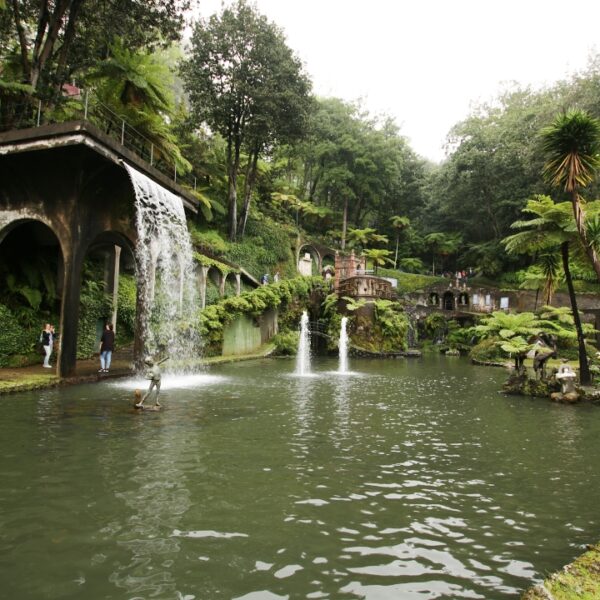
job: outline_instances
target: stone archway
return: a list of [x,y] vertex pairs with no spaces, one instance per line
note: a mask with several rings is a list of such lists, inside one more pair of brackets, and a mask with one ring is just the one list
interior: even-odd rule
[[[14,346],[9,352],[20,357],[24,364],[32,360],[31,352],[34,343],[46,323],[52,323],[59,334],[62,330],[61,312],[64,286],[64,251],[58,235],[49,222],[39,218],[16,218],[10,221],[5,218],[4,225],[0,230],[0,276],[1,302],[6,305],[4,314],[13,314],[11,326],[17,336]],[[60,340],[54,349],[59,350]]]
[[310,244],[304,244],[298,249],[297,262],[297,266],[298,270],[302,275],[309,276],[315,273],[320,273],[322,268],[322,257],[316,248]]
[[[88,278],[92,278],[95,287],[100,285],[109,302],[105,313],[96,315],[95,324],[95,337],[99,340],[103,325],[107,322],[112,323],[120,345],[133,339],[135,350],[141,352],[140,328],[138,323],[139,307],[139,300],[137,274],[138,270],[136,260],[134,242],[126,236],[116,231],[103,231],[87,246],[83,263],[82,284],[82,299],[89,284]],[[87,322],[80,325],[78,333],[86,338],[85,342],[89,347],[90,338],[94,333],[94,324],[89,321],[94,315],[86,315]],[[122,319],[120,317],[120,295],[124,303]],[[84,340],[78,339],[78,355],[82,354],[81,344]],[[116,325],[120,320],[120,326]]]
[[447,311],[455,310],[456,300],[454,295],[451,291],[446,291],[443,296],[442,305],[444,310],[449,310]]

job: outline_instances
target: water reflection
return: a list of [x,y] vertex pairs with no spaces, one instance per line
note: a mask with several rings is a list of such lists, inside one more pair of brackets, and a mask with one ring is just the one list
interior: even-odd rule
[[292,377],[293,362],[263,361],[224,366],[211,373],[215,384],[203,380],[196,386],[164,389],[164,412],[141,414],[131,408],[131,388],[105,384],[45,392],[6,402],[0,429],[0,526],[0,553],[11,558],[11,569],[0,563],[7,598],[43,597],[49,581],[62,597],[199,599],[264,598],[516,598],[521,590],[578,554],[582,544],[596,538],[599,525],[594,503],[600,487],[598,435],[600,424],[575,408],[501,396],[496,392],[505,374],[455,361],[353,361],[352,367],[363,376],[333,377],[338,361],[318,361],[314,378]]

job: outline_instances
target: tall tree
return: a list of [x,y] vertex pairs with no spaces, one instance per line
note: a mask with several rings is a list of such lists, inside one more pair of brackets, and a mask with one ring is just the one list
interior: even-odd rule
[[238,178],[244,144],[248,154],[247,184],[251,187],[259,156],[269,144],[279,137],[294,134],[301,128],[309,95],[310,83],[302,71],[301,64],[286,44],[284,36],[280,29],[270,22],[245,0],[239,0],[231,7],[224,8],[220,14],[211,16],[208,20],[201,20],[195,25],[191,41],[191,55],[183,64],[181,70],[197,124],[205,123],[223,136],[227,144],[228,190],[228,222],[230,240],[236,240],[238,227]]
[[410,219],[404,216],[394,215],[390,220],[392,226],[396,232],[396,244],[394,260],[394,268],[397,268],[398,259],[399,243],[401,234],[410,224]]
[[19,51],[22,81],[36,90],[45,85],[59,87],[75,70],[90,66],[97,60],[106,56],[108,45],[115,35],[124,36],[130,49],[149,48],[179,39],[183,28],[184,15],[191,5],[191,0],[115,0],[109,3],[102,0],[8,0],[6,4],[12,32]]
[[543,172],[545,177],[553,187],[562,189],[570,195],[571,203],[577,229],[585,251],[591,262],[600,283],[600,259],[593,244],[588,239],[585,218],[584,201],[580,195],[580,189],[585,187],[594,180],[597,171],[600,166],[600,122],[582,110],[570,110],[557,117],[551,125],[542,131],[543,147],[547,157]]

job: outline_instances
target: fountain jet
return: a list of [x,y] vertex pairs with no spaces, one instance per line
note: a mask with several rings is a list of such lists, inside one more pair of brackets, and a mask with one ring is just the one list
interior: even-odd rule
[[311,362],[310,351],[310,342],[309,319],[307,312],[303,311],[300,324],[300,336],[297,355],[296,368],[296,374],[302,376],[310,375]]

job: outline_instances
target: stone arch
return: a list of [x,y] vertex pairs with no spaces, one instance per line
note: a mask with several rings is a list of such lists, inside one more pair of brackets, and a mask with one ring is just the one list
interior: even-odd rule
[[[0,228],[0,285],[9,293],[6,277],[10,275],[14,292],[30,313],[29,320],[34,322],[39,319],[39,329],[28,333],[32,343],[37,337],[45,322],[52,322],[58,332],[62,331],[62,313],[64,281],[64,262],[65,250],[59,236],[50,221],[42,217],[25,216],[5,221],[4,226]],[[60,360],[60,342],[56,348]],[[55,363],[56,353],[51,361]]]
[[[115,333],[119,334],[117,324],[119,309],[119,290],[122,275],[133,276],[135,281],[136,295],[135,313],[132,322],[126,324],[126,329],[119,336],[119,340],[132,339],[136,341],[140,332],[137,320],[139,309],[137,302],[139,286],[137,277],[138,273],[134,242],[128,237],[120,232],[112,230],[107,230],[100,233],[85,246],[84,255],[84,268],[91,269],[94,273],[97,283],[103,283],[104,291],[110,300],[111,308],[109,314],[99,315],[96,325],[96,340],[99,341],[103,326],[107,321],[114,324]],[[90,336],[91,332],[87,330],[86,335]],[[83,277],[84,283],[87,278]]]
[[[224,280],[224,295],[229,296],[234,295],[239,296],[241,292],[241,279],[240,274],[232,271],[231,271],[225,275]],[[234,293],[230,293],[231,290]]]
[[438,293],[436,292],[430,292],[429,296],[428,304],[431,306],[439,307],[440,303],[440,298]]
[[205,303],[209,304],[215,301],[215,296],[222,297],[224,292],[225,279],[221,270],[216,265],[210,265],[206,271],[205,282],[206,286],[205,299]]
[[[312,244],[304,244],[298,249],[297,262],[298,271],[303,275],[311,275],[315,273],[320,273],[322,268],[322,258],[318,250]],[[310,274],[308,271],[308,266],[309,262],[308,257],[310,257]]]
[[455,297],[453,293],[449,291],[446,291],[443,295],[442,305],[444,310],[454,310],[456,305],[456,301]]
[[469,306],[470,302],[469,294],[465,291],[461,291],[458,297],[457,303],[460,308],[465,308]]

